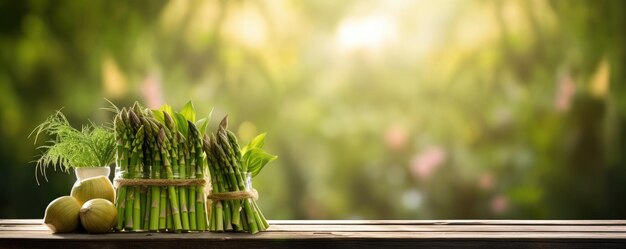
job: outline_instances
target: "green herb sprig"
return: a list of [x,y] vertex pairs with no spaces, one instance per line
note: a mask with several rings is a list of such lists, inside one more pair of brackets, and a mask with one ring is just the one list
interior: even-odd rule
[[48,117],[44,122],[40,124],[29,134],[29,138],[35,134],[34,143],[36,144],[38,139],[41,134],[45,134],[53,138],[37,148],[41,153],[36,161],[35,175],[38,183],[37,172],[43,175],[47,182],[46,167],[52,166],[56,170],[58,166],[62,172],[68,172],[71,167],[94,167],[111,165],[115,159],[115,149],[116,147],[113,130],[109,127],[105,126],[99,126],[92,123],[83,127],[79,130],[71,126],[67,119],[60,110]]

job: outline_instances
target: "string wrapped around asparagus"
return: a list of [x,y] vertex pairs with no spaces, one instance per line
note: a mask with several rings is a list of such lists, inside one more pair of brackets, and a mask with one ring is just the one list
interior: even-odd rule
[[[116,177],[120,179],[204,179],[205,156],[201,144],[200,134],[195,124],[179,113],[171,113],[179,116],[175,121],[167,111],[143,109],[136,101],[132,108],[124,108],[118,112],[114,120],[115,139],[117,143],[116,152]],[[118,187],[116,206],[119,212],[117,230],[136,231],[206,231],[207,217],[203,186],[193,185],[176,186],[170,185],[162,186],[158,185],[134,185],[130,186],[122,185]],[[184,134],[181,130],[188,131]]]
[[[211,178],[212,192],[209,198],[213,200],[210,211],[209,231],[245,231],[253,234],[267,229],[269,225],[256,203],[256,192],[251,186],[250,179],[258,173],[263,166],[277,157],[268,154],[261,150],[263,144],[256,139],[249,145],[245,147],[243,153],[234,134],[227,129],[228,123],[226,116],[220,124],[217,132],[203,137],[203,148],[207,156],[208,167]],[[243,198],[231,198],[238,195]],[[255,151],[253,154],[245,152]],[[260,139],[264,139],[263,133]]]

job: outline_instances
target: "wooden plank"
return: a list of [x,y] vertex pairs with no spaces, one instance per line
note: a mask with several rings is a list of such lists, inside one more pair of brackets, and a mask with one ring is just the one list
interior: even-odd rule
[[[456,225],[376,225],[369,224],[359,225],[341,225],[315,223],[306,225],[298,224],[289,225],[279,224],[273,224],[268,231],[283,232],[314,231],[364,231],[413,232],[443,231],[454,232],[480,231],[503,232],[522,232],[526,231],[537,232],[580,231],[601,232],[626,232],[626,226],[618,225],[561,225],[557,226],[553,225]],[[0,224],[0,231],[46,231],[49,229],[40,223],[34,222],[19,224],[15,222],[4,222]]]
[[[54,244],[44,241],[33,241],[29,243],[27,248],[65,249],[76,248],[119,248],[123,249],[152,248],[156,249],[163,248],[195,248],[212,249],[264,248],[285,249],[296,248],[300,249],[317,248],[356,248],[360,249],[379,248],[482,248],[503,248],[507,249],[516,248],[617,248],[623,248],[624,243],[613,241],[581,240],[574,241],[570,240],[526,240],[510,239],[494,240],[472,239],[426,239],[409,241],[401,239],[388,240],[355,239],[327,240],[292,240],[284,241],[276,240],[266,241],[244,240],[234,241],[228,240],[218,241],[186,240],[175,240],[117,241],[107,240],[88,243],[77,241],[66,241]],[[7,249],[24,248],[24,244],[18,241],[10,241],[0,246]]]
[[[269,231],[256,236],[255,238],[264,238],[264,236],[273,236],[273,238],[290,238],[301,235],[311,235],[318,237],[325,235],[354,235],[370,237],[386,237],[384,236],[399,237],[430,236],[430,234],[437,238],[442,234],[464,238],[471,237],[477,235],[483,235],[499,237],[505,236],[526,237],[548,237],[553,238],[583,236],[579,238],[597,238],[601,237],[612,238],[621,238],[626,235],[625,231],[599,230],[589,230],[577,229],[577,231],[567,231],[563,230],[557,231],[498,231],[476,230],[455,231],[455,229],[451,229],[414,231],[370,231],[354,229],[354,230],[346,229],[342,231]],[[105,236],[109,238],[131,238],[135,239],[147,236],[151,236],[155,238],[173,236],[182,238],[210,236],[217,236],[220,238],[226,238],[230,236],[248,236],[247,234],[227,233],[188,233],[182,234],[160,233],[112,233],[104,235],[72,234],[53,234],[48,230],[43,228],[39,230],[30,229],[26,230],[19,229],[13,230],[5,230],[0,233],[0,238],[18,238],[14,236],[31,239],[46,238],[91,238],[88,236],[97,236],[93,238]]]
[[490,232],[569,232],[578,231],[583,232],[587,231],[592,232],[600,231],[607,232],[622,232],[626,233],[626,226],[577,226],[573,225],[563,226],[541,225],[529,225],[525,226],[511,225],[272,225],[268,231],[280,231],[284,232],[295,231],[370,231],[374,232],[378,231],[395,232],[426,232],[435,231],[466,232],[481,231]]
[[0,248],[134,248],[225,248],[317,248],[321,247],[338,248],[357,248],[361,249],[376,248],[454,247],[473,248],[495,247],[502,248],[526,248],[531,247],[554,248],[626,248],[626,221],[617,220],[553,221],[497,220],[401,221],[380,220],[376,221],[270,221],[271,226],[268,231],[254,235],[239,233],[225,233],[195,232],[178,234],[166,233],[112,233],[99,235],[81,234],[53,234],[37,219],[32,220],[0,220]]
[[622,225],[626,226],[626,220],[271,220],[269,224],[302,224],[309,225],[313,224],[330,225],[336,224],[341,225],[349,224],[353,225],[364,224],[389,225],[396,225],[400,224],[407,225],[428,225],[432,224],[439,225]]
[[[587,232],[619,232],[626,233],[626,226],[572,226],[574,225],[564,226],[530,225],[525,226],[509,225],[326,225],[317,224],[313,225],[272,225],[267,232],[330,232],[334,231],[351,232],[365,231],[374,232],[474,232],[478,231],[483,232]],[[43,225],[29,225],[0,225],[0,231],[48,231],[49,229]]]
[[170,233],[113,233],[93,235],[89,234],[53,234],[48,231],[5,231],[0,234],[0,241],[8,239],[39,240],[55,240],[59,241],[66,240],[97,241],[106,240],[148,240],[197,239],[210,241],[215,240],[277,240],[320,239],[337,239],[350,238],[373,239],[443,239],[447,238],[480,239],[597,239],[622,240],[626,239],[626,233],[596,232],[486,232],[479,231],[469,232],[406,232],[402,233],[394,232],[358,232],[346,231],[324,232],[265,232],[254,235],[242,233],[220,233],[198,232],[176,234]]
[[43,220],[41,219],[0,219],[0,225],[9,224],[41,224]]
[[[323,225],[356,225],[361,224],[392,225],[427,225],[431,224],[440,225],[619,225],[626,226],[626,220],[269,220],[269,224],[293,224],[312,225],[316,224]],[[42,219],[0,219],[0,225],[7,224],[42,224]]]
[[44,248],[48,249],[61,248],[65,249],[76,248],[151,248],[155,249],[176,247],[177,248],[276,248],[357,248],[361,249],[378,248],[526,248],[534,247],[549,248],[624,248],[626,244],[626,237],[622,235],[617,237],[612,234],[577,233],[559,234],[533,233],[470,233],[466,234],[452,233],[381,233],[335,232],[323,233],[307,232],[293,233],[267,232],[256,235],[240,234],[198,233],[174,234],[162,234],[136,233],[96,235],[81,234],[75,235],[54,235],[46,232],[36,239],[24,238],[23,234],[14,232],[16,239],[0,238],[0,248]]

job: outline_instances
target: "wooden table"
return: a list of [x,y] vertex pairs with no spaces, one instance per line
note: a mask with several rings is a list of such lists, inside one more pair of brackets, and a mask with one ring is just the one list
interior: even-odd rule
[[292,220],[288,221],[278,220],[270,221],[271,226],[269,230],[255,235],[236,233],[222,233],[198,232],[177,234],[165,233],[112,233],[100,235],[78,234],[53,234],[38,220],[0,220],[0,248],[134,248],[173,248],[177,249],[188,248],[325,248],[411,248],[452,247],[475,248],[495,247],[500,248],[626,248],[626,220],[573,220],[569,221],[553,220],[433,220],[407,221],[375,220],[371,221],[335,220]]

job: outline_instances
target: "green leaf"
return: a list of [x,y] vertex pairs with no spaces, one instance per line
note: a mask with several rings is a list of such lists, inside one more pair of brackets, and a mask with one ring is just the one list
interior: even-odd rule
[[243,155],[244,162],[247,166],[247,171],[254,177],[259,174],[263,167],[264,167],[270,162],[277,159],[278,157],[270,154],[266,152],[260,148],[252,148]]
[[212,116],[212,114],[214,109],[211,109],[211,110],[209,113],[208,117],[200,119],[194,123],[196,127],[197,127],[200,134],[200,135],[204,135]]
[[172,117],[174,112],[172,107],[166,104],[163,105],[158,109],[167,113]]
[[156,120],[163,124],[165,124],[164,117],[164,112],[160,110],[151,110],[153,115]]
[[249,150],[251,150],[255,148],[262,148],[264,145],[265,138],[267,133],[263,133],[258,135],[248,144],[241,149],[242,153],[243,154],[244,154]]
[[263,133],[258,135],[249,143],[249,147],[252,148],[262,148],[264,145],[265,138],[267,133]]
[[188,102],[187,102],[180,112],[180,114],[181,114],[188,120],[195,123],[196,121],[196,115],[194,107],[191,101],[190,101]]
[[177,112],[174,112],[173,114],[173,118],[175,121],[180,132],[186,137],[188,136],[188,126],[187,119],[181,114]]
[[208,123],[209,119],[207,118],[203,118],[194,123],[197,128],[201,136],[202,135],[204,134],[209,122]]

